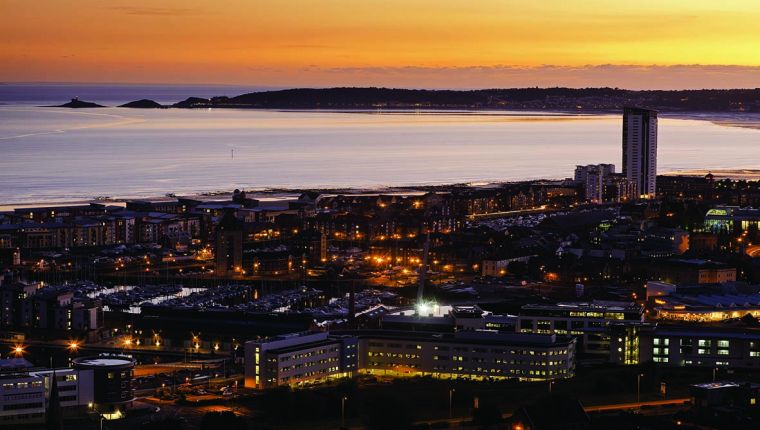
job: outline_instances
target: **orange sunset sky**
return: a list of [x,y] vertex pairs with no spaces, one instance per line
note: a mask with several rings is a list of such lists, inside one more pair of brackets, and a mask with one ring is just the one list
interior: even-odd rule
[[281,87],[367,85],[404,87],[463,88],[530,86],[614,86],[630,88],[697,88],[760,87],[760,2],[753,0],[645,0],[629,1],[607,0],[285,0],[163,0],[104,1],[0,0],[0,82],[29,82],[215,83]]

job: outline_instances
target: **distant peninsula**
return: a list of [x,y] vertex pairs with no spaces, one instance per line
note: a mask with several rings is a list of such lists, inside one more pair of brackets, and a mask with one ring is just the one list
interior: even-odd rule
[[82,101],[77,98],[73,98],[70,102],[61,105],[53,106],[52,107],[75,108],[101,108],[106,106],[97,104],[97,103]]
[[118,106],[120,107],[127,108],[150,109],[158,109],[167,108],[167,106],[162,105],[152,100],[148,99],[143,99],[134,101]]
[[177,108],[249,108],[272,109],[496,109],[564,111],[620,111],[624,106],[635,105],[667,112],[760,112],[760,89],[700,90],[629,90],[614,88],[531,88],[464,90],[415,90],[409,89],[341,87],[337,88],[311,89],[307,88],[254,92],[232,97],[223,96],[208,98],[191,97],[171,106]]

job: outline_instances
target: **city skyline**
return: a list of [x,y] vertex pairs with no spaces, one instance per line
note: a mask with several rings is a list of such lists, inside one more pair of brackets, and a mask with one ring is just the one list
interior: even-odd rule
[[460,1],[356,3],[337,1],[314,3],[293,0],[285,4],[235,2],[219,5],[204,1],[151,3],[143,2],[102,4],[85,1],[72,4],[50,1],[30,6],[7,0],[3,7],[0,82],[84,82],[236,84],[276,87],[305,86],[378,86],[444,88],[473,88],[539,86],[609,86],[635,89],[760,87],[760,33],[753,24],[760,16],[760,8],[736,0],[721,3],[676,1],[614,6],[602,1],[565,2],[551,1],[530,5],[519,2],[483,1],[476,6]]
[[760,6],[745,0],[639,0],[538,0],[279,0],[131,0],[0,0],[0,319],[0,428],[73,430],[422,429],[596,430],[601,429],[759,429],[760,425],[760,37]]

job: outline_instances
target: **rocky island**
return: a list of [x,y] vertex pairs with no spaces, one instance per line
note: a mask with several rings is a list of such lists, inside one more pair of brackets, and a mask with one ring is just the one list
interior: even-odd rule
[[150,109],[163,109],[168,107],[163,105],[162,105],[153,100],[147,99],[142,99],[120,105],[119,107],[127,108]]
[[100,108],[105,106],[97,104],[97,103],[82,101],[75,97],[69,102],[61,105],[53,106],[52,107],[75,108]]

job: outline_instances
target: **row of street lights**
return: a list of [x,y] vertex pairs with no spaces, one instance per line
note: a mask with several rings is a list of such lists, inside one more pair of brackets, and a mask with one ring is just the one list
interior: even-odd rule
[[[18,358],[23,356],[26,352],[26,346],[22,344],[15,344],[11,349],[11,355],[12,355]],[[66,348],[72,353],[76,352],[79,349],[80,345],[78,341],[72,341],[67,344]]]

